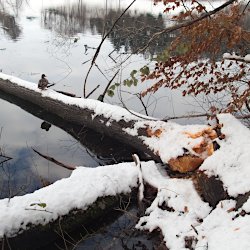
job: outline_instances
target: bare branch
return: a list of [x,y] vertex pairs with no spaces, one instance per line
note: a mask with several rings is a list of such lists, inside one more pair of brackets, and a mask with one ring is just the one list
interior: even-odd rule
[[87,98],[89,98],[100,86],[101,85],[97,85],[86,97]]
[[102,102],[103,102],[104,98],[105,95],[108,90],[108,89],[113,81],[115,77],[116,77],[120,70],[118,70],[108,83],[102,95],[99,96],[98,100]]
[[212,115],[213,114],[204,113],[206,114],[202,114],[188,115],[179,116],[169,117],[164,119],[161,121],[166,121],[164,122],[171,120],[178,119],[191,118],[206,117],[211,117]]
[[61,162],[60,162],[53,158],[43,154],[39,152],[33,148],[32,149],[33,151],[42,157],[58,165],[70,170],[74,170],[77,168],[74,166],[67,165]]
[[86,98],[86,86],[88,77],[93,66],[94,65],[97,58],[99,54],[101,47],[105,40],[109,35],[112,31],[117,23],[127,11],[136,1],[137,0],[133,0],[129,5],[116,20],[113,24],[110,30],[105,34],[96,50],[96,51],[93,58],[84,81],[83,94],[84,98]]

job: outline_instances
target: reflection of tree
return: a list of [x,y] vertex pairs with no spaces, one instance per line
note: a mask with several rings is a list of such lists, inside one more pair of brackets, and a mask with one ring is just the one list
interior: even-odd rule
[[79,1],[78,4],[60,6],[55,8],[51,8],[43,10],[42,15],[42,24],[46,28],[54,31],[60,34],[71,36],[75,35],[75,34],[84,32],[86,27],[86,6],[81,2],[83,1]]
[[13,40],[16,41],[21,34],[21,29],[16,22],[15,17],[5,12],[1,11],[0,12],[0,21],[2,28],[7,35]]
[[[67,5],[46,9],[42,13],[42,23],[45,28],[56,31],[57,33],[72,36],[78,33],[83,33],[87,28],[89,22],[92,33],[102,34],[105,32],[109,31],[112,25],[122,12],[122,10],[117,10],[111,9],[108,11],[101,9],[97,9],[87,10],[86,6],[80,0],[79,2],[71,5]],[[160,14],[157,18],[150,14],[138,14],[127,13],[123,17],[117,24],[110,35],[109,38],[117,51],[121,50],[123,47],[125,52],[131,53],[135,52],[138,48],[142,47],[154,33],[164,28],[165,27],[164,20]],[[171,35],[167,34],[162,36],[156,43],[149,47],[148,52],[152,55],[154,55],[162,50],[172,39]]]
[[23,5],[23,3],[28,3],[29,0],[0,0],[0,9],[5,12],[6,12],[6,8],[7,9],[13,13],[15,17],[18,17],[19,15],[19,13]]
[[[144,14],[134,15],[130,13],[126,13],[120,21],[119,21],[109,37],[116,50],[124,48],[125,52],[133,53],[145,45],[155,32],[161,30],[165,27],[164,20],[161,15],[156,17],[151,14]],[[108,31],[121,12],[120,10],[110,10],[106,15],[95,17],[90,18],[90,25],[92,32],[97,32],[102,35],[104,29]],[[152,56],[160,52],[172,41],[173,34],[167,34],[160,37],[156,44],[149,45],[148,51]]]

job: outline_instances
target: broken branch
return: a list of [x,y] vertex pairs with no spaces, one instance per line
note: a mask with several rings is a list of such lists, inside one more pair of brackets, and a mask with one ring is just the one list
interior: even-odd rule
[[60,162],[57,160],[49,156],[43,154],[39,152],[33,148],[32,149],[33,151],[42,157],[56,164],[65,168],[69,170],[74,170],[77,168],[74,166],[67,165],[61,162]]

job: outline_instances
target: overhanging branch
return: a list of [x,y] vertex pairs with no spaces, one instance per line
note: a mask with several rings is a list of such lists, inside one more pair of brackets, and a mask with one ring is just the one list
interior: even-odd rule
[[195,19],[190,20],[180,24],[174,25],[176,26],[169,27],[158,32],[153,35],[146,45],[142,48],[138,50],[138,53],[140,53],[146,50],[147,47],[156,39],[161,35],[166,33],[175,31],[180,29],[186,27],[190,26],[198,22],[215,14],[231,4],[235,2],[237,2],[237,0],[229,0],[217,8],[216,8],[213,10],[205,13],[199,17]]

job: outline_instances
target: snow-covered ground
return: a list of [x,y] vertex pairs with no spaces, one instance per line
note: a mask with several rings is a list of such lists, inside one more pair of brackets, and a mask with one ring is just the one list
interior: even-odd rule
[[[221,200],[214,209],[201,198],[194,186],[192,179],[170,178],[162,167],[152,162],[141,162],[141,173],[134,163],[127,163],[90,169],[83,167],[78,167],[69,178],[61,180],[49,186],[30,194],[0,201],[0,237],[15,235],[20,229],[26,229],[29,224],[43,224],[52,221],[76,208],[84,210],[99,197],[131,192],[131,187],[137,187],[141,179],[158,189],[158,193],[150,207],[146,211],[145,215],[141,217],[136,226],[137,229],[150,231],[159,228],[163,234],[166,245],[170,250],[176,250],[187,249],[186,241],[192,242],[192,249],[216,250],[214,249],[239,250],[250,249],[250,198],[237,211],[235,198],[239,195],[250,191],[250,131],[230,114],[222,114],[217,116],[221,126],[221,132],[225,135],[224,139],[215,138],[220,148],[203,158],[203,162],[199,169],[209,176],[216,176],[221,180],[225,190],[231,198],[227,200]],[[150,136],[142,138],[146,144],[160,156],[162,160],[166,162],[171,158],[181,156],[184,152],[184,148],[195,155],[194,147],[202,143],[202,131],[210,131],[208,126],[195,125],[183,126],[173,123],[166,123],[159,121],[144,121],[143,118],[139,119],[126,110],[93,100],[79,99],[63,96],[51,90],[40,91],[35,84],[22,81],[17,78],[0,74],[0,78],[4,78],[28,88],[42,92],[43,96],[59,99],[70,105],[78,105],[82,107],[93,108],[96,114],[106,115],[111,119],[136,120],[134,127],[125,132],[137,136],[138,129],[142,127],[149,129]]]

